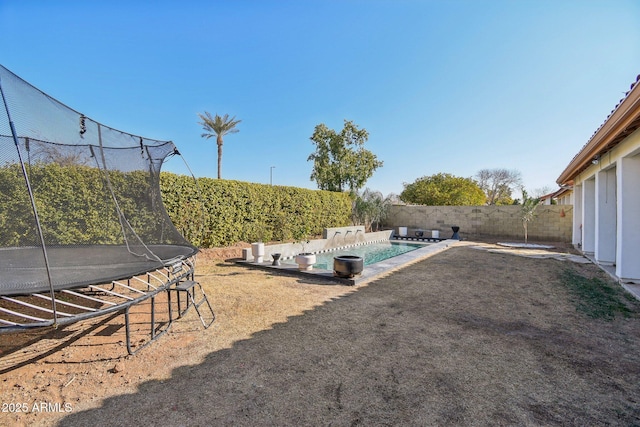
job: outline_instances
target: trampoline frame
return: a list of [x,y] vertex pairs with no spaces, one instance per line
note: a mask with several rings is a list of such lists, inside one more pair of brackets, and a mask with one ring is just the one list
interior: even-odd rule
[[[64,326],[73,323],[114,313],[124,314],[127,352],[132,355],[148,345],[167,332],[175,319],[180,318],[189,310],[189,302],[183,311],[178,305],[176,318],[173,315],[171,294],[182,281],[194,279],[196,255],[186,258],[167,261],[163,267],[132,277],[112,281],[107,283],[57,291],[52,300],[50,292],[33,293],[21,296],[0,296],[0,300],[6,305],[26,308],[35,312],[49,314],[49,318],[23,313],[0,306],[0,333],[10,333],[23,332],[28,329]],[[130,308],[151,299],[149,320],[150,338],[134,350],[131,340],[131,323]],[[168,311],[168,320],[162,329],[158,331],[155,316],[157,302],[155,297],[166,291]],[[44,301],[48,301],[48,305],[38,305],[23,300],[32,296]],[[72,296],[82,301],[86,301],[86,305],[76,302],[72,303],[62,300],[61,296]],[[73,315],[55,308],[59,307],[72,307],[80,312]],[[90,307],[95,303],[99,307]]]

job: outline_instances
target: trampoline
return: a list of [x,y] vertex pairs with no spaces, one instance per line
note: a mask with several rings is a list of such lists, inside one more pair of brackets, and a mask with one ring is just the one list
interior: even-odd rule
[[[62,246],[48,247],[47,252],[50,265],[49,271],[54,291],[85,286],[98,283],[106,283],[140,275],[174,263],[196,254],[192,247],[173,245],[152,245],[148,248],[161,259],[159,261],[142,257],[132,260],[123,246],[77,246]],[[0,248],[0,259],[1,295],[20,295],[50,291],[50,285],[43,279],[47,277],[45,266],[40,261],[42,252],[40,248],[29,247],[25,248]],[[80,258],[83,264],[77,263]]]
[[[180,154],[172,141],[159,141],[120,131],[102,124],[70,108],[34,87],[0,65],[0,93],[3,97],[0,112],[0,333],[50,326],[54,327],[115,312],[124,313],[127,327],[127,349],[132,353],[129,338],[129,308],[165,292],[168,300],[169,324],[173,321],[171,294],[192,291],[197,250],[174,226],[163,204],[160,188],[160,172],[164,161]],[[151,341],[158,337],[153,307],[150,321]],[[178,318],[182,310],[178,302]]]

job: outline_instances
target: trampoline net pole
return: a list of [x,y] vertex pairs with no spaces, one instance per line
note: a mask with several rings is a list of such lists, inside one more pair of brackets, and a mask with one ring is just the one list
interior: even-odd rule
[[35,200],[30,182],[22,156],[19,145],[17,133],[14,126],[2,86],[2,81],[0,78],[0,93],[6,113],[14,143],[15,144],[20,165],[27,189],[33,213],[39,239],[41,246],[47,275],[47,279],[50,290],[52,303],[52,311],[54,326],[56,328],[58,323],[55,299],[55,294],[50,269],[46,246]]

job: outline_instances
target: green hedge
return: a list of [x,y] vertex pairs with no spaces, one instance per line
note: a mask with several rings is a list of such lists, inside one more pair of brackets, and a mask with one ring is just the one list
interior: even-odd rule
[[[36,164],[27,168],[45,241],[48,245],[119,244],[124,243],[123,228],[130,244],[138,244],[133,234],[137,234],[146,244],[163,244],[184,243],[183,238],[177,234],[158,206],[161,206],[161,198],[157,191],[157,184],[150,181],[150,175],[141,171],[123,172],[113,170],[109,172],[109,179],[119,207],[126,219],[126,224],[120,221],[114,200],[103,180],[104,174],[96,168],[84,166],[63,166],[56,164]],[[11,164],[0,168],[0,246],[22,246],[39,244],[36,225],[24,178],[19,165]]]
[[200,178],[195,181],[191,177],[163,172],[160,181],[160,185],[164,204],[171,219],[180,232],[193,244],[200,247],[210,247],[227,246],[237,242],[301,240],[306,236],[320,235],[323,228],[349,225],[351,213],[351,200],[347,193],[340,193],[291,187],[257,184],[237,181]]
[[[206,178],[195,180],[191,177],[162,172],[160,178],[160,195],[152,176],[141,171],[127,172],[111,170],[108,176],[118,204],[126,219],[126,224],[119,219],[114,201],[109,190],[103,181],[104,174],[96,168],[84,166],[63,166],[55,164],[36,164],[28,168],[40,220],[47,244],[63,245],[78,244],[123,244],[123,227],[129,242],[135,242],[134,232],[146,243],[181,243],[183,236],[193,244],[200,247],[226,246],[237,242],[298,240],[321,233],[323,228],[348,225],[351,212],[351,201],[347,194]],[[0,166],[0,246],[39,245],[33,213],[21,169],[16,163]],[[162,213],[163,205],[167,213],[182,236],[177,235]]]

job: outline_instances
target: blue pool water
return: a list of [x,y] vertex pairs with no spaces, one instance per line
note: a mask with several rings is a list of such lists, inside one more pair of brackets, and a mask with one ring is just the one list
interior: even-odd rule
[[[424,247],[424,245],[401,242],[382,242],[346,248],[328,252],[316,254],[317,261],[313,268],[328,270],[333,270],[333,259],[335,256],[348,255],[354,255],[362,257],[364,261],[364,265],[369,265]],[[282,262],[289,264],[295,264],[295,259],[289,259]]]

